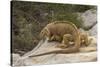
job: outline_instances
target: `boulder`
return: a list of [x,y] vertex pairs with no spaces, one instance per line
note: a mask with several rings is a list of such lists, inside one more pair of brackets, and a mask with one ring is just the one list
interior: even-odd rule
[[88,31],[90,35],[95,37],[96,39],[97,37],[97,24],[94,26]]
[[83,22],[83,27],[87,28],[92,26],[97,23],[97,11],[93,9],[88,10],[86,12],[82,13],[81,13],[79,17],[81,17],[81,18]]
[[[83,32],[86,31],[89,33],[89,35],[95,37],[97,40],[97,11],[95,9],[92,9],[88,10],[83,13],[77,13],[79,17],[77,18],[80,19],[84,22],[82,23],[83,25],[82,24],[83,27],[79,29],[79,30]],[[87,29],[88,30],[86,30],[86,29]]]

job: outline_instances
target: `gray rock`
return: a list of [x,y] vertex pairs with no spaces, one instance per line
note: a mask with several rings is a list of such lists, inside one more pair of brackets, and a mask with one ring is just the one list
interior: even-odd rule
[[97,37],[97,23],[93,28],[89,30],[89,33],[90,35],[95,37],[96,39]]
[[97,11],[95,9],[91,9],[89,10],[85,11],[87,12],[81,13],[76,13],[79,15],[78,19],[81,19],[83,22],[83,27],[84,29],[81,28],[80,31],[84,32],[86,30],[83,30],[89,28],[88,31],[89,35],[92,36],[96,37],[97,39]]
[[79,31],[82,32],[86,32],[84,29],[80,28]]
[[83,26],[86,27],[86,28],[91,26],[95,24],[96,22],[97,24],[97,11],[93,9],[92,9],[90,10],[89,10],[81,14],[80,15],[81,18],[83,22]]

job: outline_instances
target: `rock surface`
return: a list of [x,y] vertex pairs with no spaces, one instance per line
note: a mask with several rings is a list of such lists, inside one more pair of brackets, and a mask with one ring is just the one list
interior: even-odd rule
[[53,50],[57,49],[56,46],[60,43],[52,42],[51,43],[46,41],[40,46],[42,47],[38,47],[40,48],[34,50],[34,49],[31,51],[27,53],[23,56],[18,59],[19,60],[14,61],[14,65],[17,66],[23,66],[32,65],[47,64],[58,64],[67,63],[71,63],[76,62],[74,63],[79,62],[85,62],[96,61],[97,59],[97,52],[96,51],[88,52],[83,52],[79,53],[81,52],[77,53],[65,54],[51,54],[35,57],[29,57],[27,56],[34,55],[46,52],[51,51],[51,48]]
[[89,33],[90,35],[95,37],[96,39],[97,37],[97,24],[93,27],[91,27],[93,28],[89,30]]
[[[85,30],[84,29],[90,28],[87,30],[89,34],[89,35],[94,36],[96,39],[97,37],[97,11],[95,9],[92,9],[88,10],[86,12],[82,13],[77,13],[79,17],[77,18],[80,19],[83,21],[82,26],[84,27],[80,28],[81,29],[79,30],[84,32]],[[83,29],[82,30],[82,28],[83,28]]]
[[20,55],[18,54],[12,54],[12,64],[16,64],[15,63],[20,57]]
[[89,10],[81,14],[80,15],[81,18],[83,22],[83,26],[87,28],[88,27],[93,26],[96,22],[97,24],[97,11],[93,9]]

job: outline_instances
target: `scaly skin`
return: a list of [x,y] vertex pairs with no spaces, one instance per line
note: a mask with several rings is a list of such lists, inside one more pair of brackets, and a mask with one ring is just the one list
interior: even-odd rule
[[[45,55],[52,54],[56,54],[60,53],[61,55],[61,53],[65,54],[68,53],[66,54],[71,53],[73,53],[81,51],[82,52],[88,52],[98,50],[94,47],[87,47],[83,48],[79,47],[83,45],[85,46],[88,46],[89,44],[88,35],[86,34],[84,34],[78,31],[77,27],[73,24],[69,22],[67,23],[61,23],[64,22],[68,22],[66,21],[56,21],[58,22],[54,22],[47,25],[42,31],[43,32],[47,31],[45,32],[47,33],[43,33],[43,37],[48,37],[49,39],[47,40],[51,41],[56,40],[56,41],[60,41],[61,43],[62,44],[58,47],[62,48],[62,47],[66,49],[53,50],[48,52],[47,52],[35,55],[28,56],[31,57],[35,57]],[[71,45],[68,44],[69,40],[68,42],[69,37],[72,37],[72,41],[74,41],[74,46],[72,47],[66,48],[66,47]],[[70,33],[71,35],[72,36],[69,35]]]
[[[51,41],[52,36],[55,35],[60,36],[59,40],[60,38],[62,42],[63,42],[67,40],[63,40],[63,36],[67,34],[71,34],[73,38],[74,42],[75,43],[73,47],[65,49],[57,50],[49,52],[36,55],[33,55],[35,56],[39,56],[53,53],[69,53],[78,52],[80,47],[80,38],[79,33],[77,28],[73,23],[66,21],[55,21],[57,22],[50,23],[45,27],[43,29],[40,34],[41,38],[47,37],[49,41],[50,39]],[[66,42],[64,43],[66,46]],[[59,39],[54,38],[57,40]],[[32,57],[33,57],[33,56],[29,56]]]

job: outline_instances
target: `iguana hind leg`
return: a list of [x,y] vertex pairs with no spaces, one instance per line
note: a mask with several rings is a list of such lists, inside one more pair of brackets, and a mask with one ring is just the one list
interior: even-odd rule
[[70,43],[73,39],[72,40],[72,35],[70,34],[65,34],[64,36],[63,34],[63,39],[60,45],[57,46],[61,48],[66,48],[70,46],[71,44]]

